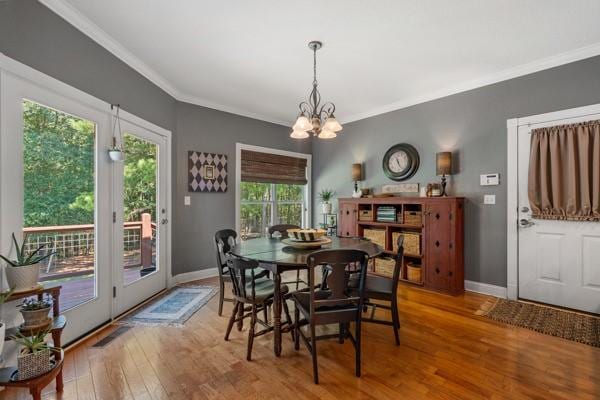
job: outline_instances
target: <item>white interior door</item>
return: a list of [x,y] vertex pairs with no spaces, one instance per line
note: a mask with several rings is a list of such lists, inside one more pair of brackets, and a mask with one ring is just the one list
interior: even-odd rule
[[67,343],[109,320],[111,316],[110,281],[110,164],[105,150],[110,146],[110,118],[108,114],[68,96],[64,96],[11,74],[3,70],[1,74],[0,184],[0,251],[4,254],[14,255],[11,243],[12,232],[19,238],[27,236],[27,246],[31,250],[43,244],[56,253],[40,269],[40,282],[50,285],[62,285],[60,310],[69,320],[63,335],[63,343]]
[[536,128],[581,122],[600,118],[599,114],[518,126],[518,216],[519,220],[518,235],[518,292],[520,298],[600,314],[600,222],[582,222],[532,219],[527,190],[531,131]]
[[113,246],[114,285],[113,290],[113,316],[119,315],[165,288],[167,284],[168,224],[168,169],[170,149],[168,139],[164,136],[126,121],[121,121],[122,137],[125,154],[125,161],[113,163],[113,181],[114,185]]

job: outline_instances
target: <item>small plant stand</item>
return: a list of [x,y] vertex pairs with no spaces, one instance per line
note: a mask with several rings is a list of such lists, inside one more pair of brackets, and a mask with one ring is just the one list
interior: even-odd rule
[[[0,386],[13,387],[24,387],[28,388],[34,400],[41,399],[41,391],[46,386],[54,379],[56,379],[56,388],[57,392],[62,392],[63,388],[63,378],[62,374],[64,351],[54,352],[55,365],[52,370],[42,375],[29,379],[20,381],[15,379],[17,367],[10,367],[0,368]],[[65,316],[60,315],[59,299],[61,286],[48,286],[46,287],[40,287],[29,291],[12,294],[6,301],[8,302],[35,296],[41,301],[44,295],[48,294],[52,297],[53,303],[53,320],[50,326],[50,331],[54,347],[61,348],[61,338],[62,332],[66,326],[67,320]],[[15,327],[6,329],[5,341],[9,341],[11,336],[15,335],[18,332],[26,336],[32,336],[38,333],[38,331],[29,329],[25,330]]]

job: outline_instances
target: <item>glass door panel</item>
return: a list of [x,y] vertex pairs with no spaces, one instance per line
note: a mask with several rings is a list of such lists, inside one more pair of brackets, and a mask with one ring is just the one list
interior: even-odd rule
[[24,177],[23,232],[26,239],[25,246],[28,251],[33,251],[43,245],[42,254],[55,253],[41,263],[40,272],[40,282],[62,285],[60,309],[61,313],[97,297],[95,250],[95,153],[96,123],[76,117],[28,100],[23,100],[23,157]]
[[128,133],[124,137],[125,158],[123,172],[123,281],[126,286],[159,270],[159,261],[156,257],[157,225],[158,205],[157,200],[158,174],[157,176],[158,145]]

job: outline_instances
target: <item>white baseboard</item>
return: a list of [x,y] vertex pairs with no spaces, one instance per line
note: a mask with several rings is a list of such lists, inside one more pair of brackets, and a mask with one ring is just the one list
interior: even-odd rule
[[465,290],[480,293],[497,297],[502,298],[507,298],[507,289],[508,288],[479,282],[473,281],[465,280]]
[[218,276],[218,271],[216,267],[214,268],[200,269],[200,270],[179,274],[172,277],[170,281],[170,287],[178,284],[196,280],[209,278]]

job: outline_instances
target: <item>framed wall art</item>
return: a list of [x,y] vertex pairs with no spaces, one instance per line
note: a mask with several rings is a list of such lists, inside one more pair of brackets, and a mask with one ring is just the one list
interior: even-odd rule
[[188,191],[193,192],[227,192],[227,156],[221,154],[192,151],[188,151]]

